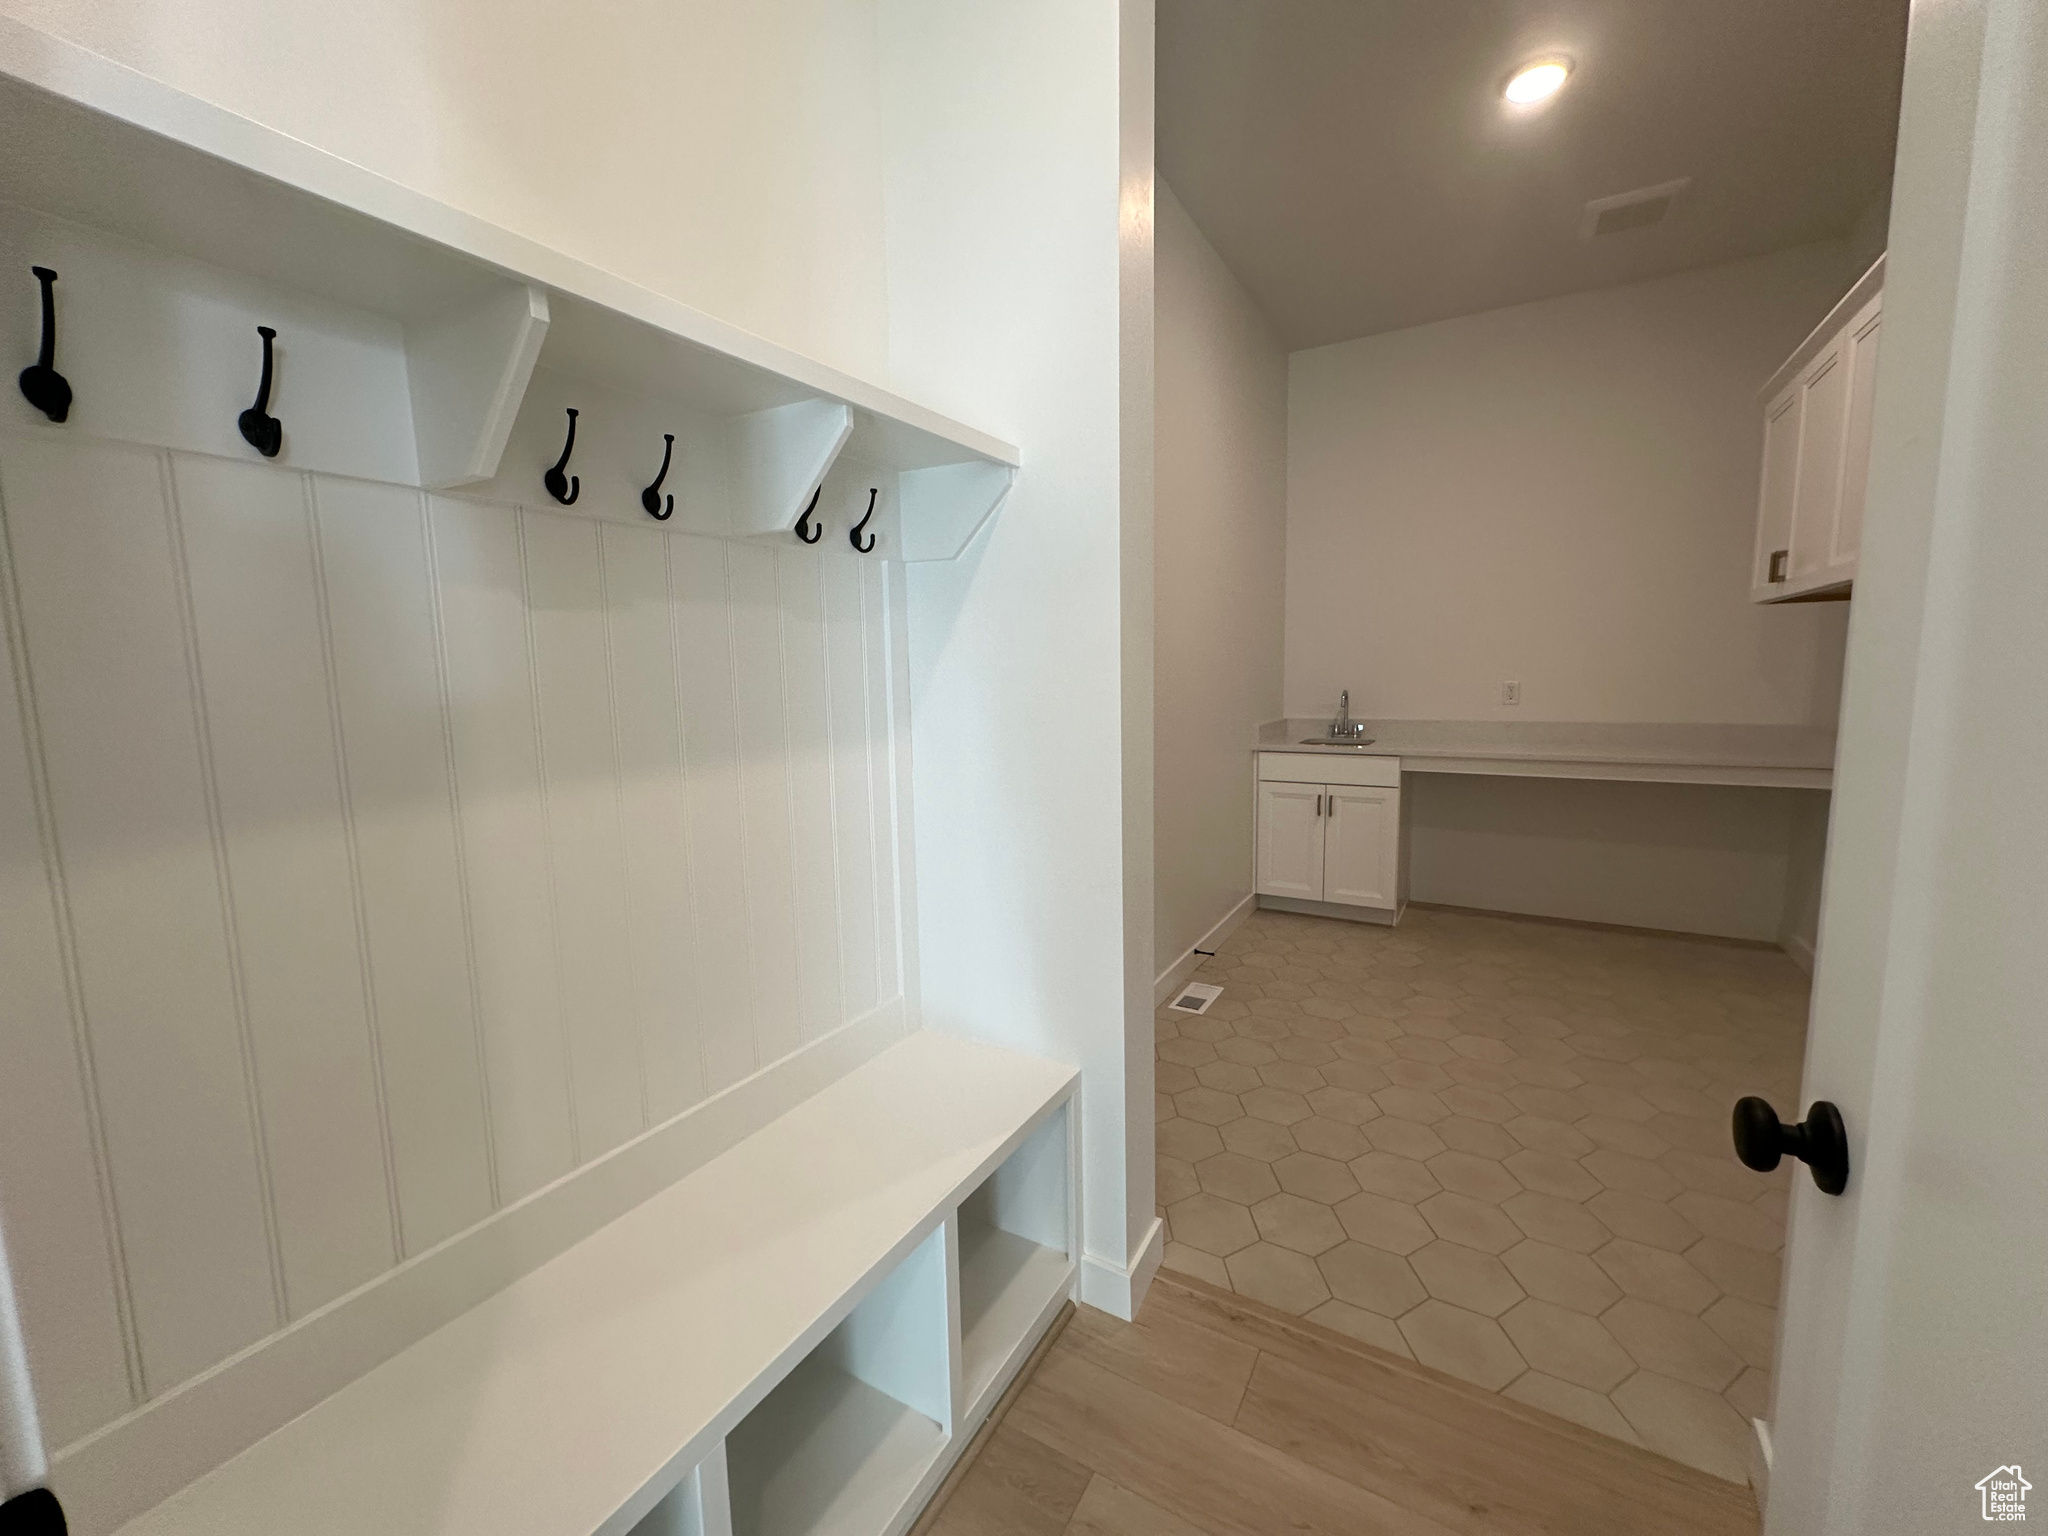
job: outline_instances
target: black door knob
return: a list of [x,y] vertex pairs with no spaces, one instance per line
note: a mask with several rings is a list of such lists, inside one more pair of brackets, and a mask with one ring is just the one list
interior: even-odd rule
[[1748,1167],[1765,1173],[1776,1168],[1783,1156],[1789,1155],[1809,1165],[1816,1186],[1827,1194],[1838,1195],[1845,1190],[1849,1172],[1849,1154],[1844,1123],[1838,1108],[1829,1101],[1815,1101],[1803,1123],[1786,1127],[1770,1104],[1760,1097],[1744,1097],[1733,1110],[1733,1135],[1738,1158]]
[[45,1488],[34,1488],[0,1503],[0,1536],[66,1536],[66,1522],[63,1510],[55,1495]]

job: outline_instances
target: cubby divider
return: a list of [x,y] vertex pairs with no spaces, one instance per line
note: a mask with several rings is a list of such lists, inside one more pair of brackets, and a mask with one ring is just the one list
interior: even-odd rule
[[632,1528],[629,1536],[733,1536],[728,1490],[724,1445],[720,1444],[678,1485]]
[[1069,1105],[1062,1105],[959,1205],[957,1217],[963,1414],[977,1420],[990,1397],[1000,1391],[1025,1348],[1040,1335],[1046,1318],[1070,1295],[1074,1276]]

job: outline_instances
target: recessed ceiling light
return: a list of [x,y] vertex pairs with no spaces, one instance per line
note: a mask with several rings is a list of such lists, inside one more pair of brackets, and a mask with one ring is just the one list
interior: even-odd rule
[[1560,55],[1534,60],[1520,67],[1506,83],[1503,89],[1504,98],[1513,105],[1528,106],[1547,101],[1563,88],[1572,70],[1572,61]]

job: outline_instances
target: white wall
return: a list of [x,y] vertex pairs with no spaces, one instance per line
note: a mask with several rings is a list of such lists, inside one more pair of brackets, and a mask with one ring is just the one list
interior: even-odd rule
[[1411,898],[1418,901],[1778,943],[1786,928],[1795,807],[1801,800],[1826,800],[1818,793],[1756,788],[1407,773],[1402,784],[1410,826]]
[[1158,200],[1157,499],[1161,511],[1155,548],[1156,961],[1163,975],[1189,958],[1192,946],[1245,901],[1252,890],[1251,743],[1258,725],[1281,714],[1282,597],[1284,581],[1287,357],[1275,331],[1163,182]]
[[1153,1231],[1149,894],[1132,895],[1134,850],[1149,865],[1151,765],[1131,751],[1148,744],[1152,707],[1142,621],[1151,571],[1144,521],[1150,519],[1151,124],[1128,124],[1125,109],[1150,88],[1151,6],[1114,0],[1044,0],[1024,7],[991,0],[882,0],[893,371],[907,392],[1022,444],[1025,465],[1003,511],[956,563],[915,567],[909,584],[923,1007],[927,1023],[1083,1065],[1084,1294],[1101,1306],[1128,1306],[1114,1295]]
[[[1849,253],[1832,242],[1640,284],[1509,308],[1295,354],[1290,361],[1285,694],[1289,716],[1327,716],[1348,687],[1355,713],[1382,718],[1832,724],[1847,617],[1843,604],[1758,607],[1747,600],[1762,424],[1754,393],[1849,284]],[[1523,704],[1510,710],[1497,702],[1502,680],[1521,682]]]
[[1854,224],[1843,237],[1851,269],[1860,272],[1869,268],[1886,250],[1893,189],[1888,185],[1861,210]]
[[[1370,718],[1833,725],[1839,700],[1847,604],[1758,607],[1747,599],[1762,428],[1755,391],[1849,285],[1868,253],[1846,241],[1824,243],[1645,283],[1509,308],[1295,354],[1290,360],[1285,689],[1289,716],[1326,717],[1348,687],[1354,713]],[[1808,945],[1819,893],[1812,796],[1803,792],[1411,777],[1413,899]],[[1521,683],[1520,706],[1501,705],[1501,682]]]
[[1802,792],[1791,795],[1791,819],[1783,918],[1777,938],[1784,948],[1810,975],[1815,967],[1829,819],[1832,795],[1819,792]]
[[[51,429],[0,445],[0,947],[12,998],[0,1092],[0,1176],[39,1401],[51,1447],[61,1449],[796,1052],[862,1020],[906,1022],[896,830],[893,571],[849,555],[703,539],[562,508],[524,509],[276,468],[80,439]],[[362,1336],[402,1328],[370,1304]]]
[[0,13],[70,40],[464,210],[822,360],[873,379],[887,373],[887,324],[874,0],[638,0],[598,5],[532,0],[513,6],[473,0],[220,0],[0,0]]
[[1118,342],[1119,678],[1123,988],[1121,1030],[1123,1081],[1121,1152],[1125,1259],[1115,1271],[1098,1264],[1081,1287],[1082,1299],[1122,1317],[1133,1318],[1163,1257],[1163,1222],[1156,1214],[1156,1063],[1152,989],[1155,889],[1154,633],[1156,441],[1156,10],[1154,0],[1117,0],[1118,153]]

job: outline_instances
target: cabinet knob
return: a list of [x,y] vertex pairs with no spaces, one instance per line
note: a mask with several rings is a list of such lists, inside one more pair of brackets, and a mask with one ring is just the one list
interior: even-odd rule
[[1781,549],[1772,553],[1769,563],[1767,580],[1771,583],[1780,583],[1786,579],[1786,567],[1789,556],[1789,550]]
[[1735,1105],[1732,1118],[1733,1137],[1738,1157],[1748,1167],[1765,1173],[1776,1168],[1785,1154],[1808,1164],[1817,1188],[1836,1196],[1845,1190],[1849,1172],[1849,1156],[1844,1123],[1838,1108],[1829,1101],[1816,1101],[1810,1108],[1805,1122],[1787,1127],[1766,1099],[1745,1096]]

